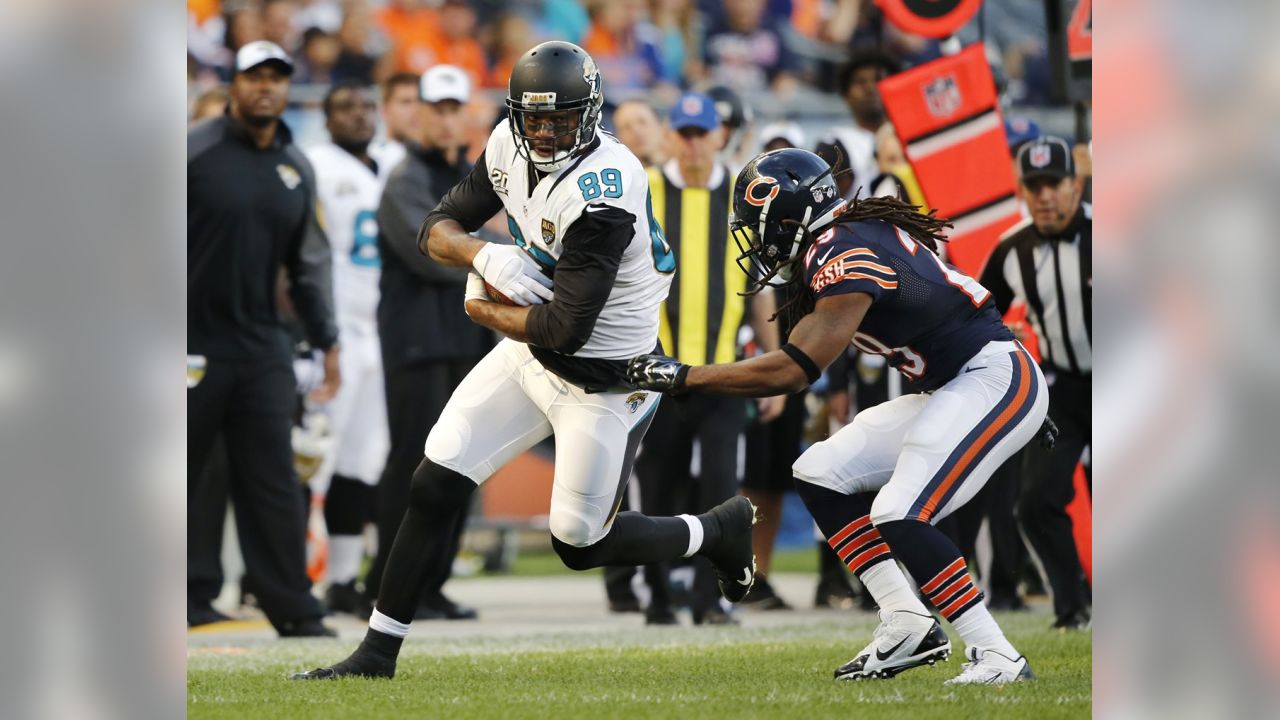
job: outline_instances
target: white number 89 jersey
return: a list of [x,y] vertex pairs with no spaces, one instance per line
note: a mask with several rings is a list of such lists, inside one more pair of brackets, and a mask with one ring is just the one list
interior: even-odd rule
[[562,253],[564,233],[585,213],[598,212],[609,206],[634,215],[634,235],[622,255],[614,285],[585,345],[572,355],[584,358],[625,359],[652,351],[657,343],[660,304],[665,300],[675,269],[675,259],[652,212],[647,173],[638,159],[612,135],[598,130],[594,147],[559,170],[545,175],[529,193],[529,163],[519,156],[507,122],[496,126],[486,145],[485,162],[493,189],[507,210],[509,230],[516,244],[526,250],[546,271],[554,268]]

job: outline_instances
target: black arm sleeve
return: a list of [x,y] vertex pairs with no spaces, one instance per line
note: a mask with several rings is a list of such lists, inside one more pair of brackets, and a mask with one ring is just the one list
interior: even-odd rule
[[453,187],[421,224],[417,239],[420,250],[425,254],[426,240],[432,227],[441,220],[450,219],[458,221],[467,232],[474,232],[502,209],[502,202],[494,190],[488,172],[486,159],[483,153],[466,178]]
[[336,343],[338,335],[333,311],[332,260],[329,242],[319,223],[316,202],[314,177],[310,165],[296,148],[291,147],[289,154],[302,170],[308,193],[306,215],[288,250],[286,262],[290,285],[290,295],[298,315],[306,330],[307,338],[313,347],[326,350]]
[[466,268],[444,267],[419,251],[417,231],[422,218],[426,217],[435,205],[438,195],[430,190],[432,183],[429,169],[422,163],[412,158],[396,169],[388,180],[380,202],[377,215],[379,231],[382,240],[405,266],[415,275],[429,283],[460,283],[466,280]]
[[1014,293],[1012,289],[1004,275],[1004,265],[1008,254],[1012,248],[1012,240],[1006,240],[999,243],[988,258],[980,277],[979,283],[991,292],[997,309],[1002,316],[1007,312],[1014,299]]
[[564,250],[556,264],[554,276],[554,301],[532,307],[527,318],[527,329],[531,344],[568,355],[577,352],[588,340],[598,317],[612,290],[622,256],[634,236],[635,216],[616,207],[591,204],[568,229],[563,240]]

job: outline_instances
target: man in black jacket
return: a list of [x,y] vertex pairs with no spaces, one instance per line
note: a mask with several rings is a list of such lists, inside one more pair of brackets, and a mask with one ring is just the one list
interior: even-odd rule
[[[332,312],[331,259],[327,241],[316,220],[313,171],[280,118],[286,104],[292,62],[279,47],[266,41],[247,44],[237,53],[227,114],[193,127],[188,137],[188,492],[199,498],[200,482],[216,436],[224,436],[230,464],[229,480],[248,577],[269,620],[282,636],[321,636],[334,634],[320,622],[323,610],[311,593],[305,566],[305,504],[292,464],[291,425],[296,400],[291,341],[276,308],[276,283],[281,267],[287,269],[291,301],[312,345],[325,351],[326,384],[318,391],[321,399],[331,397],[339,385],[337,333]],[[217,592],[194,569],[211,554],[193,542],[189,546],[189,624],[217,617],[208,605]],[[189,537],[197,539],[209,536],[193,526]],[[204,515],[221,520],[224,507]]]
[[[463,156],[464,105],[470,92],[468,76],[455,66],[439,65],[426,72],[420,83],[422,144],[407,144],[407,159],[389,176],[378,211],[379,247],[383,262],[378,313],[391,441],[388,459],[378,487],[379,552],[365,585],[376,593],[395,535],[408,504],[411,478],[422,458],[425,439],[457,385],[493,345],[492,332],[468,320],[463,308],[466,271],[442,266],[419,252],[416,239],[419,226],[448,190],[465,177],[472,167]],[[441,592],[456,556],[466,511],[460,510],[449,549],[434,557],[414,619],[467,619],[476,617],[475,610],[454,605]]]

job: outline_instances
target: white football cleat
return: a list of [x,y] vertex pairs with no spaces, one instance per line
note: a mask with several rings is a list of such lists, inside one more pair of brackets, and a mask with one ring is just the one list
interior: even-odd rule
[[931,665],[941,660],[946,660],[951,650],[949,639],[939,623],[930,615],[923,615],[908,611],[897,611],[886,613],[881,611],[881,623],[874,632],[873,641],[853,659],[835,671],[835,678],[841,680],[853,680],[865,678],[888,679],[906,670],[923,665]]
[[1035,676],[1025,657],[1020,655],[1015,659],[1011,659],[1000,653],[993,650],[969,646],[966,650],[966,655],[969,661],[962,666],[962,672],[956,677],[946,681],[944,685],[981,684],[993,685],[1034,680]]

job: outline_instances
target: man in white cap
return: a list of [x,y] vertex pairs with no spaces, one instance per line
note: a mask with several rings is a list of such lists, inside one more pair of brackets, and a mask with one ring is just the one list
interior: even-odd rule
[[[467,271],[441,266],[417,250],[417,228],[451,187],[467,176],[472,166],[465,160],[463,107],[470,100],[470,80],[464,71],[451,65],[436,65],[423,74],[419,87],[421,136],[406,144],[406,158],[389,175],[377,213],[378,246],[382,262],[381,291],[378,313],[390,431],[390,450],[378,489],[379,550],[365,586],[375,593],[408,501],[411,478],[422,457],[425,438],[457,385],[494,344],[492,332],[468,320],[463,308]],[[463,619],[475,617],[475,611],[452,603],[441,592],[457,552],[465,513],[460,513],[449,532],[448,550],[437,557],[425,581],[415,619]]]
[[275,284],[281,267],[288,271],[291,301],[312,347],[325,351],[325,380],[315,399],[330,399],[340,386],[338,335],[334,319],[329,244],[316,219],[315,183],[311,165],[294,144],[282,117],[294,64],[283,50],[268,41],[245,44],[237,53],[227,113],[194,126],[188,133],[187,195],[188,199],[188,492],[189,496],[188,621],[191,626],[226,619],[209,606],[222,584],[216,547],[226,502],[210,499],[206,469],[217,436],[224,437],[229,461],[229,486],[248,575],[262,609],[281,636],[321,636],[334,634],[320,622],[322,609],[311,593],[305,566],[305,508],[302,491],[294,475],[291,441],[292,416],[296,404],[292,338],[279,319]]

